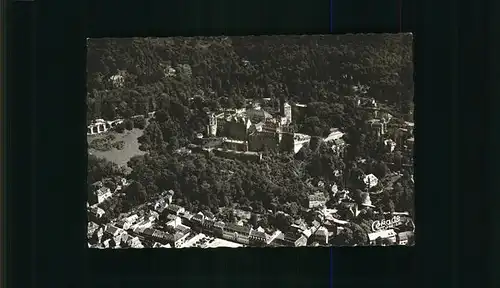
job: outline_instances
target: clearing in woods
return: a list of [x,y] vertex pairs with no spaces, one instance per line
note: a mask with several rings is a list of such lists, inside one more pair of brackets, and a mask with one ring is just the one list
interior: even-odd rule
[[127,165],[127,163],[131,157],[138,155],[142,155],[146,153],[138,149],[139,148],[138,138],[143,135],[143,130],[135,128],[132,131],[126,130],[125,129],[124,133],[118,133],[113,131],[91,136],[86,137],[89,144],[92,140],[102,138],[109,134],[113,134],[116,138],[113,142],[124,141],[124,148],[120,150],[113,148],[107,151],[100,151],[90,148],[89,149],[89,153],[97,157],[104,158],[109,161],[113,162],[122,167],[126,168],[129,173],[130,169]]

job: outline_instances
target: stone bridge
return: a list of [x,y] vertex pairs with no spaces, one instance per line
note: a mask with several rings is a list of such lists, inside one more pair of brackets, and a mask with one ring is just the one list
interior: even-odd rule
[[[125,119],[117,119],[110,121],[106,121],[102,119],[95,119],[87,128],[87,135],[94,135],[106,132],[117,125],[122,123]],[[152,112],[149,112],[147,117],[148,119],[154,117],[156,111]],[[131,117],[132,118],[144,117],[142,115],[136,115]]]
[[88,126],[87,131],[87,135],[92,135],[99,134],[105,132],[106,132],[113,127],[123,122],[125,120],[121,119],[117,119],[112,121],[106,121],[102,119],[96,119],[92,124]]

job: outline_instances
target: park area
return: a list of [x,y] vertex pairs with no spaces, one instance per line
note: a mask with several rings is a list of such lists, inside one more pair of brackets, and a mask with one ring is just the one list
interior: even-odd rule
[[125,168],[130,171],[127,165],[127,163],[131,157],[145,154],[145,152],[139,150],[139,145],[138,138],[143,135],[143,130],[135,128],[131,130],[126,130],[122,133],[118,133],[113,131],[91,136],[87,136],[87,140],[89,145],[89,153],[97,157],[105,159]]

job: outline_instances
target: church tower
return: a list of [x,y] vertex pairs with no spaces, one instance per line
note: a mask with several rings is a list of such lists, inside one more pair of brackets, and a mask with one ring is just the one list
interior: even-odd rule
[[217,136],[217,119],[215,114],[213,113],[209,113],[208,116],[207,135],[207,137]]

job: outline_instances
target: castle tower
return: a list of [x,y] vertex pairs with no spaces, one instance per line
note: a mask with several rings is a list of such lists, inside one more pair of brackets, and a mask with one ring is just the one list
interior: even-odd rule
[[283,95],[280,95],[279,99],[280,111],[280,116],[285,116],[285,108],[284,110],[285,99]]
[[210,113],[209,115],[208,113],[208,120],[207,131],[207,135],[208,137],[212,136],[216,136],[217,132],[217,119],[214,113]]
[[280,96],[280,115],[283,120],[282,121],[285,125],[291,124],[292,120],[292,109],[291,105],[287,102],[285,100],[284,95]]
[[291,105],[287,102],[286,102],[283,104],[284,108],[284,116],[287,120],[287,124],[291,124],[292,122],[292,109]]

